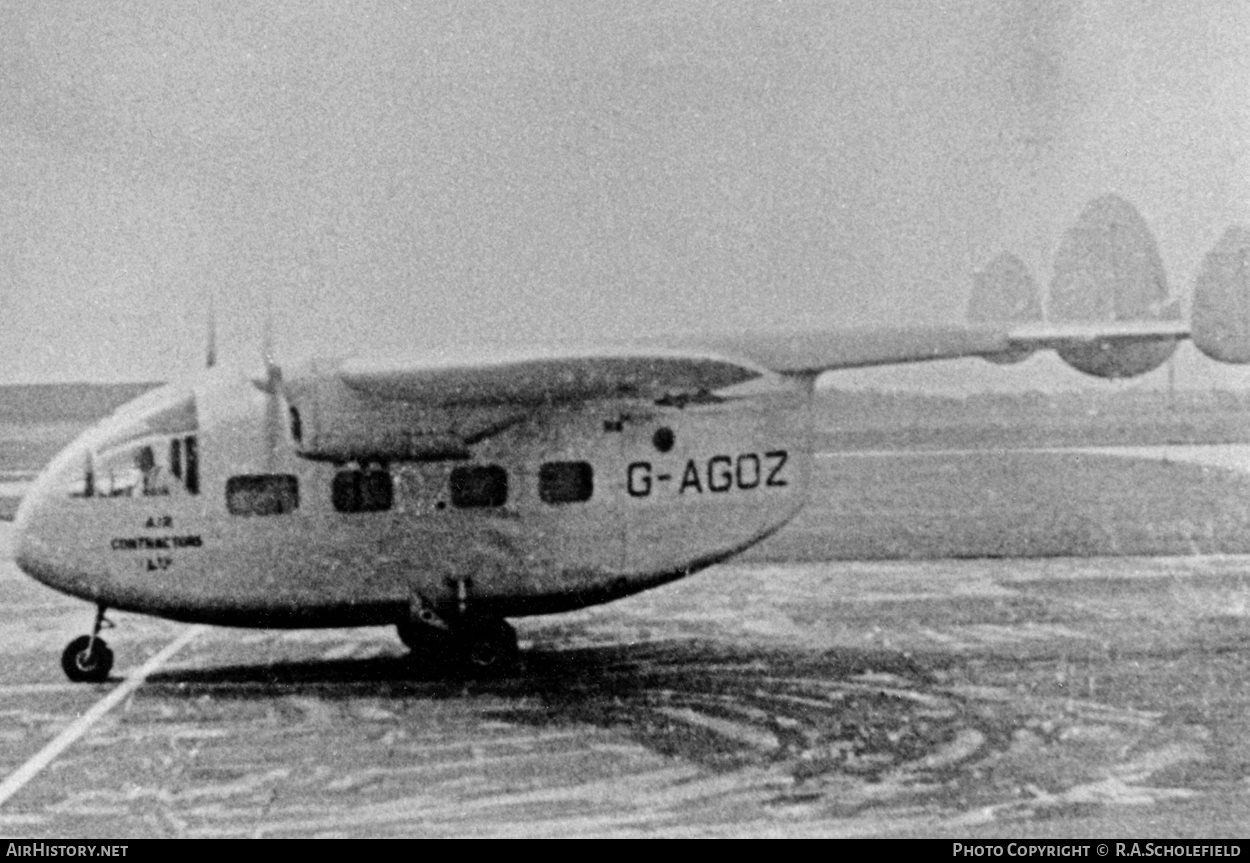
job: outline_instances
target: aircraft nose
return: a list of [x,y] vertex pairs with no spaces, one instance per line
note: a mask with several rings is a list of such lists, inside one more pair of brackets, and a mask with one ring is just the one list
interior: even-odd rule
[[35,578],[39,578],[38,573],[46,569],[46,543],[40,539],[41,511],[47,492],[48,477],[46,472],[39,476],[23,496],[16,513],[13,525],[11,543],[12,556],[19,568]]
[[25,574],[50,587],[75,595],[81,594],[80,569],[74,553],[73,532],[67,534],[62,519],[58,517],[67,498],[65,468],[62,459],[57,459],[39,475],[23,497],[15,515],[11,537],[11,551],[14,562]]

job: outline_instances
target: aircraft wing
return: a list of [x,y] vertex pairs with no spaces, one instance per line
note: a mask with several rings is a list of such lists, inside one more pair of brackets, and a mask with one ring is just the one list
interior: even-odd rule
[[678,406],[707,399],[731,398],[754,391],[749,382],[779,375],[810,381],[828,370],[978,356],[996,362],[1015,362],[1037,349],[1055,349],[1066,362],[1084,372],[1105,377],[1124,377],[1148,371],[1165,361],[1180,339],[1191,337],[1190,328],[1179,321],[1113,322],[1096,323],[936,325],[785,333],[654,338],[626,347],[513,348],[474,352],[472,357],[443,354],[376,359],[357,357],[298,370],[286,381],[285,392],[293,413],[301,419],[296,448],[306,457],[340,462],[378,460],[468,458],[470,447],[497,434],[544,406],[620,399]]
[[570,346],[555,348],[515,348],[475,353],[472,357],[436,355],[378,359],[354,358],[343,361],[338,370],[339,379],[354,391],[375,398],[424,404],[430,407],[551,404],[614,398],[652,398],[715,392],[774,372],[787,375],[813,375],[833,369],[1000,353],[1012,347],[1003,327],[967,326],[927,326],[915,328],[816,331],[800,333],[655,337],[627,346]]
[[883,327],[774,334],[755,333],[688,339],[688,343],[726,355],[744,357],[775,372],[791,375],[814,375],[834,370],[967,357],[1013,357],[1040,349],[1061,349],[1100,346],[1111,350],[1138,343],[1169,343],[1190,337],[1190,327],[1180,321],[1113,321],[1096,323],[961,324]]
[[812,376],[832,370],[977,356],[993,359],[1042,348],[1098,347],[1113,351],[1124,345],[1146,342],[1169,344],[1189,336],[1189,327],[1177,321],[1004,325],[981,324],[884,327],[781,333],[657,337],[624,347],[517,348],[488,351],[469,357],[439,355],[376,359],[354,358],[343,361],[337,369],[341,382],[362,395],[432,406],[552,404],[622,397],[655,398],[678,394],[711,393],[773,372],[793,376]]

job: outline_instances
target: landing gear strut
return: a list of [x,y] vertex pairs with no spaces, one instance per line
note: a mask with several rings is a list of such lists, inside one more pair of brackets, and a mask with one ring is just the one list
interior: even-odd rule
[[103,626],[113,626],[105,617],[106,606],[99,604],[91,635],[80,636],[69,643],[62,655],[62,667],[69,679],[76,682],[102,682],[107,680],[113,665],[113,653],[99,634]]
[[413,611],[408,621],[396,625],[400,640],[412,651],[415,658],[431,661],[473,676],[504,673],[513,668],[519,657],[516,631],[502,617],[472,613],[462,608],[458,614],[445,619],[418,595],[413,601]]

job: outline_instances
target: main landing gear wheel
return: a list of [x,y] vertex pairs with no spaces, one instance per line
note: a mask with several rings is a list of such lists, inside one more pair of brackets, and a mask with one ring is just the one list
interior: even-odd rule
[[113,653],[102,638],[83,635],[70,642],[63,653],[61,661],[63,669],[70,680],[76,682],[102,682],[107,680],[112,668],[114,658]]
[[63,670],[72,682],[102,682],[107,680],[113,665],[113,653],[106,643],[99,635],[101,628],[112,625],[105,617],[105,608],[102,604],[98,609],[91,634],[78,637],[69,643],[63,653],[61,660]]
[[501,618],[488,618],[483,620],[475,621],[467,626],[462,634],[464,661],[469,670],[476,673],[502,672],[514,666],[519,657],[517,636],[514,628]]
[[505,673],[514,668],[520,656],[515,629],[501,618],[487,617],[458,622],[452,629],[444,629],[416,621],[397,625],[398,636],[412,653],[413,658],[441,665],[448,670],[474,677]]

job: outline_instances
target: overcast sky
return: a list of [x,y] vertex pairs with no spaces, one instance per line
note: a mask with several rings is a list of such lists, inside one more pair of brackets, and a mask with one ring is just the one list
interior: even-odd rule
[[[961,319],[972,272],[1004,248],[1017,252],[1044,284],[1058,238],[1089,198],[1113,190],[1135,203],[1158,238],[1175,294],[1187,297],[1200,260],[1231,222],[1250,223],[1250,6],[1245,0],[992,2],[471,3],[356,4],[300,1],[258,3],[0,3],[0,381],[165,379],[202,363],[207,295],[216,293],[224,360],[256,362],[267,292],[272,294],[280,353],[289,360],[317,353],[433,347],[467,351],[480,341],[614,340],[654,331],[811,327]],[[907,374],[979,388],[1010,374],[1052,381],[1055,369],[1032,361],[1024,370],[963,363]],[[1193,359],[1183,367],[1186,384],[1213,366]]]

